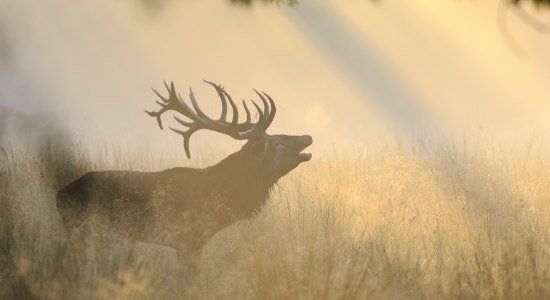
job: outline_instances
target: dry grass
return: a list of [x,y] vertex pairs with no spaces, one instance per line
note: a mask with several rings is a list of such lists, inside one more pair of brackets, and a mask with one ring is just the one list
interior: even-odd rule
[[397,152],[368,150],[316,158],[282,180],[271,199],[255,218],[237,223],[216,235],[203,251],[200,276],[190,285],[183,288],[171,269],[175,254],[167,248],[128,242],[117,242],[91,228],[67,235],[62,228],[54,204],[56,190],[86,170],[113,168],[154,168],[165,163],[139,161],[140,152],[111,163],[86,161],[86,155],[45,147],[37,151],[9,149],[0,154],[0,271],[0,298],[24,298],[32,295],[45,299],[90,298],[110,299],[163,298],[248,299],[366,299],[430,299],[453,298],[550,299],[550,203],[550,173],[547,160],[528,152],[494,147],[488,144],[471,153],[444,150],[430,158]]

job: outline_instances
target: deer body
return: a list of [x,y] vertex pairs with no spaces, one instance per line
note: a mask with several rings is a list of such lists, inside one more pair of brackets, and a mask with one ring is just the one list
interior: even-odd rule
[[[74,181],[59,191],[56,202],[66,228],[78,227],[89,218],[96,217],[112,231],[126,238],[174,247],[180,258],[188,258],[196,254],[217,231],[239,220],[251,217],[265,202],[277,180],[311,157],[310,153],[300,153],[313,142],[311,136],[267,135],[265,131],[273,119],[275,112],[274,102],[265,94],[271,104],[271,109],[263,96],[259,94],[264,104],[264,112],[254,103],[260,115],[257,123],[251,123],[250,114],[246,105],[247,121],[238,124],[238,114],[234,103],[222,88],[213,84],[222,100],[222,117],[214,122],[199,110],[191,91],[190,95],[195,111],[186,106],[182,99],[175,96],[174,84],[168,89],[170,98],[162,98],[161,111],[148,114],[156,117],[161,127],[160,115],[169,109],[180,113],[194,121],[193,123],[176,118],[179,123],[189,128],[186,132],[172,129],[184,136],[186,154],[189,156],[188,142],[192,133],[204,128],[224,133],[238,139],[247,139],[246,143],[241,149],[215,165],[204,169],[174,168],[158,172],[114,171],[90,172]],[[233,121],[226,121],[226,97],[233,109]]]

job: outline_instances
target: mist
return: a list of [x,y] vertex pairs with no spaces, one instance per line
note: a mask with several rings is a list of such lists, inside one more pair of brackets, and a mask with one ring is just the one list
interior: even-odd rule
[[[0,199],[0,266],[9,265],[9,282],[29,295],[45,289],[44,298],[75,297],[129,297],[133,291],[144,298],[177,298],[182,295],[216,298],[360,298],[375,294],[381,298],[432,298],[436,295],[468,297],[509,294],[513,298],[549,295],[547,273],[548,207],[545,203],[550,186],[548,167],[550,40],[511,11],[505,10],[508,34],[522,47],[521,55],[501,33],[502,1],[375,1],[250,1],[204,0],[196,1],[140,0],[27,1],[5,0],[0,5],[0,187],[4,192]],[[163,117],[164,131],[147,112],[160,109],[153,89],[166,96],[165,82],[173,85],[186,103],[191,104],[191,87],[199,105],[212,118],[220,117],[221,105],[217,91],[203,80],[221,85],[243,111],[241,100],[261,102],[254,89],[272,96],[278,110],[267,134],[310,135],[260,143],[263,147],[293,144],[300,162],[280,172],[284,177],[264,188],[262,202],[247,217],[215,230],[193,259],[197,275],[190,279],[174,270],[179,254],[169,246],[142,242],[113,243],[93,229],[66,230],[58,208],[58,191],[89,174],[100,174],[97,180],[82,180],[82,185],[102,183],[129,189],[73,188],[73,194],[89,190],[100,193],[94,200],[116,203],[135,190],[144,191],[134,199],[164,200],[169,196],[192,195],[204,181],[203,172],[226,183],[242,177],[243,166],[256,160],[243,157],[219,174],[212,167],[248,143],[236,135],[199,129],[190,141],[191,159],[186,158],[181,137],[167,128],[179,128],[172,112]],[[177,167],[198,168],[178,170],[188,179],[177,183],[157,172]],[[541,22],[550,17],[547,9],[536,10],[524,1],[518,6]],[[264,173],[254,173],[238,187],[261,184]],[[215,203],[219,197],[204,186],[205,203]],[[196,216],[184,210],[181,217],[209,218],[211,212],[204,209]],[[112,171],[122,177],[120,183],[102,175]],[[275,158],[269,172],[284,164]],[[490,273],[495,280],[489,283],[483,276]]]
[[[518,58],[499,38],[494,7],[498,2],[429,4],[423,3],[374,5],[366,0],[346,3],[328,2],[322,5],[306,1],[297,6],[256,5],[243,9],[226,1],[177,2],[169,1],[86,1],[76,4],[54,1],[47,4],[6,1],[2,10],[2,94],[2,105],[20,111],[63,110],[63,125],[76,137],[98,136],[115,141],[147,141],[172,148],[180,146],[177,137],[161,133],[142,111],[151,108],[155,97],[150,88],[161,89],[163,80],[174,81],[184,97],[191,86],[204,101],[207,111],[214,113],[219,109],[213,93],[201,81],[206,78],[226,86],[235,98],[253,98],[252,88],[266,91],[276,99],[280,109],[272,132],[312,132],[318,136],[320,149],[334,143],[345,145],[361,144],[390,135],[407,135],[410,128],[435,126],[452,136],[474,128],[483,128],[514,142],[535,128],[546,132],[548,109],[545,99],[549,88],[540,78],[547,77],[550,63],[542,50],[548,42],[517,20],[510,18],[510,27],[528,52],[526,57]],[[333,28],[339,39],[319,26],[319,16],[314,10],[321,5],[325,15],[326,28]],[[227,141],[214,145],[223,148]],[[197,142],[202,143],[203,135],[199,135]]]

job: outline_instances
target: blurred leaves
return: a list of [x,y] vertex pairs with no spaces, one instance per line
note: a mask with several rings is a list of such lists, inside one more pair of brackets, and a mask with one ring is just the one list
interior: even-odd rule
[[[229,0],[230,4],[248,7],[253,5],[256,2],[261,2],[263,3],[281,5],[279,4],[290,6],[294,6],[299,4],[299,0]],[[138,3],[147,11],[151,13],[156,13],[164,9],[171,0],[137,0]]]
[[[548,33],[550,30],[550,24],[541,20],[539,17],[529,13],[530,10],[525,8],[526,4],[532,5],[537,10],[550,9],[550,0],[502,0],[505,5],[509,6],[514,14],[519,20],[533,29],[541,33]],[[516,55],[522,55],[523,51],[521,46],[510,32],[508,24],[507,15],[504,10],[499,9],[499,20],[498,18],[500,34],[503,40]]]
[[510,0],[508,1],[514,5],[518,5],[522,3],[528,2],[532,2],[537,8],[542,8],[546,6],[546,8],[550,8],[550,0]]
[[[298,5],[300,0],[229,0],[230,4],[245,6],[251,6],[255,3],[263,3],[281,5],[294,6]],[[145,9],[151,12],[156,12],[160,10],[165,7],[167,3],[172,0],[137,0]],[[518,6],[524,3],[531,3],[535,5],[538,9],[545,8],[550,8],[550,0],[502,0],[513,6]],[[378,2],[381,0],[368,0],[371,2]]]
[[143,6],[143,8],[149,12],[150,13],[156,13],[162,10],[170,0],[138,0],[139,4]]
[[300,0],[230,0],[231,3],[234,4],[246,6],[251,6],[254,2],[273,3],[277,4],[277,5],[281,4],[290,6],[294,6],[298,4]]
[[[249,6],[256,2],[273,3],[278,4],[282,4],[290,6],[294,6],[299,4],[299,0],[230,0],[231,3],[234,4]],[[504,0],[510,4],[518,6],[523,3],[531,2],[538,8],[550,8],[550,0]],[[164,0],[142,0],[140,1],[155,2],[162,1]],[[371,0],[371,2],[378,2],[378,0]]]

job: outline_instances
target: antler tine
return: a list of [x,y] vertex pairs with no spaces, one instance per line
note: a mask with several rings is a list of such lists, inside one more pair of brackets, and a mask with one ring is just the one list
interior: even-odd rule
[[[238,109],[231,96],[221,86],[209,81],[203,80],[215,88],[219,96],[222,103],[222,112],[219,121],[223,122],[229,125],[233,130],[237,130],[238,120],[239,116],[238,115]],[[231,123],[228,122],[227,117],[227,100],[228,100],[232,110],[232,119]]]
[[254,105],[257,110],[259,115],[257,123],[251,129],[247,130],[244,132],[239,133],[242,138],[250,138],[257,134],[261,132],[265,132],[262,125],[264,122],[264,118],[263,113],[261,109],[256,103],[256,102],[252,100],[253,105]]
[[264,114],[262,110],[258,104],[256,104],[256,101],[252,100],[252,105],[253,103],[256,108],[256,109],[258,112],[258,122],[255,123],[257,124],[262,124],[264,120]]
[[[193,120],[195,120],[199,118],[199,117],[188,105],[183,99],[179,93],[178,92],[178,97],[174,100],[173,107],[169,108],[176,111]],[[181,105],[179,106],[176,105]]]
[[[152,90],[159,98],[163,100],[164,104],[162,103],[157,101],[155,102],[162,106],[167,103],[169,102],[169,98],[167,98],[163,97],[160,93],[153,88],[152,89]],[[164,84],[167,90],[170,91],[170,89],[167,84],[165,80],[164,83]]]
[[256,108],[258,112],[258,120],[256,124],[261,125],[264,121],[264,115],[261,109],[258,104],[257,105],[255,101],[252,101],[253,104]]
[[[195,118],[198,116],[193,111],[185,102],[179,93],[176,92],[175,86],[173,82],[171,82],[170,87],[169,89],[167,86],[169,93],[169,99],[168,97],[169,102],[166,104],[167,110],[173,110],[182,114],[190,118]],[[166,86],[166,81],[165,84]]]
[[221,104],[222,102],[222,112],[219,121],[226,122],[224,123],[229,123],[227,119],[227,100],[229,100],[230,105],[232,109],[233,114],[232,119],[232,123],[231,121],[230,126],[236,126],[238,123],[238,109],[231,97],[225,90],[221,85],[218,85],[212,82],[205,80],[203,81],[213,86],[216,90],[220,98]]
[[224,95],[217,90],[222,105],[222,109],[221,114],[219,120],[221,121],[225,121],[227,117],[227,102]]
[[183,139],[184,149],[187,157],[189,160],[191,156],[190,154],[189,143],[191,135],[200,129],[200,128],[195,127],[191,127],[189,130],[185,131],[183,131],[170,127],[171,130],[181,135],[182,135]]
[[226,117],[227,119],[227,101],[223,92],[222,93],[223,88],[221,86],[209,81],[205,80],[202,80],[206,83],[213,86],[216,90],[220,99],[222,106],[222,111],[220,116],[219,121],[222,121],[227,122]]
[[276,106],[274,101],[267,93],[263,92],[263,93],[268,99],[270,103],[271,107],[271,111],[266,122],[266,127],[264,128],[268,128],[271,124],[274,119],[276,112]]
[[[267,101],[264,96],[255,89],[254,88],[255,93],[259,96],[263,103],[264,107],[263,116],[264,116],[263,120],[264,122],[266,120],[265,116],[266,117],[268,118],[270,114],[270,110],[269,105]],[[266,128],[264,123],[263,125],[262,123],[262,127]]]
[[265,115],[269,115],[269,106],[267,101],[263,95],[255,89],[253,89],[255,93],[259,96],[262,101],[264,106],[264,110],[263,114]]
[[163,113],[170,109],[169,106],[171,103],[172,96],[175,95],[175,90],[173,82],[171,82],[171,87],[169,87],[165,80],[163,82],[166,88],[169,93],[169,97],[167,98],[163,97],[158,91],[152,88],[153,92],[164,102],[161,102],[157,100],[155,102],[162,108],[158,111],[149,111],[145,110],[146,113],[153,117],[155,117],[160,128],[163,129],[163,126],[161,116]]
[[[163,100],[164,103],[168,103],[169,99],[168,98],[164,98],[158,91],[153,88],[152,89],[152,90],[159,98]],[[161,102],[155,101],[161,105],[161,106],[164,104],[159,103]]]
[[231,124],[230,126],[231,126],[235,129],[237,129],[238,121],[239,117],[238,114],[238,109],[232,98],[224,89],[220,88],[222,93],[226,96],[229,102],[233,112]]
[[162,131],[163,127],[161,117],[160,118],[162,109],[158,112],[144,110],[149,116],[154,117],[155,117],[160,128]]
[[[173,104],[173,102],[178,101],[178,97],[176,93],[175,86],[173,82],[174,81],[171,81],[170,88],[167,87],[169,92],[169,96],[168,99],[167,104]],[[166,82],[163,83],[166,85]]]
[[155,117],[160,128],[160,129],[164,129],[163,128],[161,117],[162,113],[164,113],[167,109],[165,102],[166,103],[168,103],[169,99],[165,98],[158,92],[154,89],[152,89],[155,94],[160,98],[162,99],[164,103],[163,103],[157,100],[155,102],[162,108],[158,111],[150,111],[144,110],[149,116],[154,117]]
[[251,122],[251,117],[250,112],[244,99],[242,101],[246,114],[246,119],[245,123],[248,124]]
[[190,91],[189,96],[191,100],[193,106],[196,112],[200,118],[205,119],[211,120],[200,108],[197,103],[193,93],[192,88],[190,88]]
[[193,126],[193,123],[192,122],[188,122],[176,116],[174,116],[174,119],[180,124],[186,127],[190,127],[189,128]]

